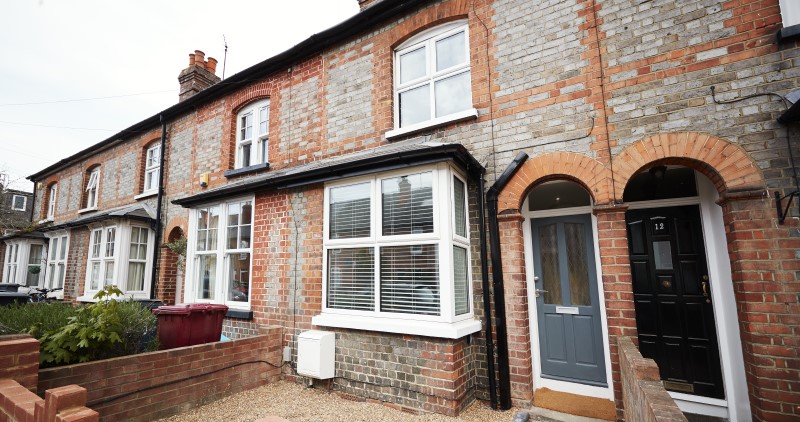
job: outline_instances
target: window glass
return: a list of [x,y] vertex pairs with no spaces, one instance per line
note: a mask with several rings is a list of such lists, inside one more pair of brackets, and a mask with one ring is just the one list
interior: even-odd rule
[[471,107],[471,98],[470,73],[462,73],[435,82],[435,89],[436,117],[445,116]]
[[329,228],[329,239],[335,239],[369,237],[371,232],[371,182],[332,188],[329,192]]
[[399,94],[400,110],[400,116],[401,126],[407,126],[431,119],[430,104],[430,85],[424,85],[404,92]]
[[158,181],[160,169],[160,145],[156,144],[148,149],[146,154],[145,173],[145,180],[144,191],[151,191],[158,188]]
[[464,64],[467,60],[467,55],[465,45],[465,32],[461,32],[436,41],[436,70],[441,71],[460,64]]
[[383,218],[382,219],[382,231],[384,236],[413,234],[432,233],[434,229],[433,224],[433,208],[432,173],[426,172],[381,180]]
[[328,270],[327,277],[328,281],[327,298],[327,307],[337,309],[374,311],[374,289],[375,285],[374,274],[374,248],[370,247],[363,248],[335,249],[329,250],[327,260]]
[[228,280],[229,284],[228,293],[228,300],[232,301],[245,302],[249,301],[250,269],[250,253],[234,253],[229,255],[229,271]]
[[557,237],[557,224],[548,224],[540,227],[539,232],[539,243],[541,250],[541,260],[544,296],[544,304],[551,304],[562,305],[561,283],[559,267],[559,255]]
[[56,202],[57,194],[57,184],[53,184],[49,190],[48,200],[47,217],[48,219],[52,219],[54,216]]
[[461,180],[454,176],[453,175],[454,219],[454,230],[455,234],[466,238],[466,190],[465,185]]
[[571,304],[575,306],[591,306],[590,291],[590,286],[586,238],[586,227],[580,223],[565,223],[564,226],[570,288]]
[[143,291],[147,258],[148,229],[139,227],[131,227],[131,238],[129,254],[127,289],[129,291]]
[[214,295],[216,283],[216,255],[200,255],[197,260],[198,264],[197,274],[198,280],[197,289],[198,287],[197,296],[200,299],[214,299]]
[[[40,273],[43,269],[43,245],[31,244],[29,252],[28,263],[26,274],[26,286],[38,286],[39,282]],[[34,273],[30,271],[36,267],[41,271]]]
[[422,245],[420,246],[385,246],[380,249],[380,275],[381,311],[388,312],[429,315],[440,315],[440,296],[438,272],[437,245]]
[[455,315],[461,315],[469,312],[469,295],[470,289],[468,275],[467,249],[455,245],[453,248],[453,268],[455,308]]
[[25,196],[17,195],[13,195],[12,198],[12,209],[20,211],[24,211],[26,207],[26,198]]
[[426,55],[426,48],[424,47],[400,55],[400,83],[406,83],[425,76],[427,72]]

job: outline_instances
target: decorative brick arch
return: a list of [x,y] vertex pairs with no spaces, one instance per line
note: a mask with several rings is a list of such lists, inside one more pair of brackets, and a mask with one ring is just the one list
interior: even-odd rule
[[611,202],[613,196],[610,191],[611,173],[601,162],[585,155],[567,152],[559,152],[546,154],[527,160],[509,182],[500,194],[498,208],[499,212],[510,210],[519,210],[527,194],[536,182],[546,179],[566,178],[574,180],[584,185],[593,197],[596,204],[606,204]]
[[739,146],[712,135],[694,132],[681,132],[651,135],[628,146],[614,158],[614,180],[617,194],[621,196],[630,178],[644,168],[659,164],[678,164],[693,168],[710,178],[720,193],[763,189],[765,185],[761,172],[746,152]]

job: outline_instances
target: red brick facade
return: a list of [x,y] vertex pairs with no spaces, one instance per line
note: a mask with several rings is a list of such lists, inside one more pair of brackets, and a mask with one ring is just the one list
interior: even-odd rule
[[[499,208],[512,398],[515,404],[555,406],[551,391],[535,383],[537,370],[531,328],[536,324],[527,271],[524,204],[530,190],[547,181],[571,180],[592,194],[612,384],[606,397],[586,398],[584,407],[601,407],[605,418],[624,417],[617,337],[637,337],[634,303],[623,194],[629,181],[638,173],[658,165],[689,167],[712,182],[719,197],[728,251],[740,343],[720,346],[742,350],[751,414],[758,421],[800,416],[798,304],[798,249],[796,213],[783,225],[777,224],[773,191],[792,192],[794,183],[789,149],[798,150],[795,135],[775,121],[785,108],[771,93],[784,95],[800,86],[795,63],[799,49],[794,42],[774,42],[782,21],[777,0],[726,0],[686,3],[619,0],[576,0],[540,5],[518,0],[435,0],[371,25],[339,42],[303,55],[241,82],[240,87],[206,99],[166,121],[161,241],[190,234],[190,211],[171,202],[301,165],[427,135],[432,142],[461,143],[485,167],[487,184],[491,186],[519,151],[531,156],[500,193]],[[296,353],[296,334],[315,327],[311,320],[322,310],[324,184],[274,189],[252,188],[255,208],[251,291],[252,318],[227,318],[225,335],[237,337],[252,335],[265,325],[284,326],[283,344]],[[475,398],[488,400],[486,350],[481,332],[457,340],[332,328],[337,334],[337,378],[332,388],[405,407],[454,414]],[[386,133],[395,128],[394,49],[421,31],[463,19],[468,29],[472,104],[479,117],[388,139]],[[40,176],[35,215],[45,213],[47,186],[59,182],[55,226],[82,216],[86,170],[100,164],[99,211],[136,203],[156,209],[156,196],[134,199],[142,190],[145,147],[162,138],[159,123],[121,139]],[[237,113],[250,103],[270,98],[269,168],[226,177],[235,164]],[[74,299],[84,294],[90,231],[71,227],[65,297]],[[473,304],[476,318],[488,324],[482,300],[476,188],[475,180],[469,182]],[[158,281],[153,296],[169,304],[178,299],[178,256],[162,248],[155,269]],[[361,1],[365,15],[389,3],[385,1]],[[375,387],[376,379],[390,379],[390,395]],[[430,358],[415,356],[416,349],[428,351]],[[403,366],[398,370],[385,369],[388,364]],[[580,405],[567,411],[581,414]],[[296,376],[288,367],[283,375]]]

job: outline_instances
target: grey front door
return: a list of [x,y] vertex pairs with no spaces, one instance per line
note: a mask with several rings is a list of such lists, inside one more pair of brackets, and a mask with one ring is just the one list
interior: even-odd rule
[[595,261],[593,234],[590,214],[572,216],[532,219],[532,232],[535,282],[541,368],[542,377],[599,386],[607,386]]

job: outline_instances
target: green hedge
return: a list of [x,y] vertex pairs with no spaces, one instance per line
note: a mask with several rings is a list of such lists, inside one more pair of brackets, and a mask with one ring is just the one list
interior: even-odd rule
[[150,310],[139,302],[114,299],[122,293],[113,286],[108,286],[94,297],[100,300],[92,304],[74,306],[62,303],[37,303],[0,307],[0,334],[12,334],[29,333],[40,341],[40,359],[42,367],[49,367],[129,355],[158,350],[157,331],[157,320]]

